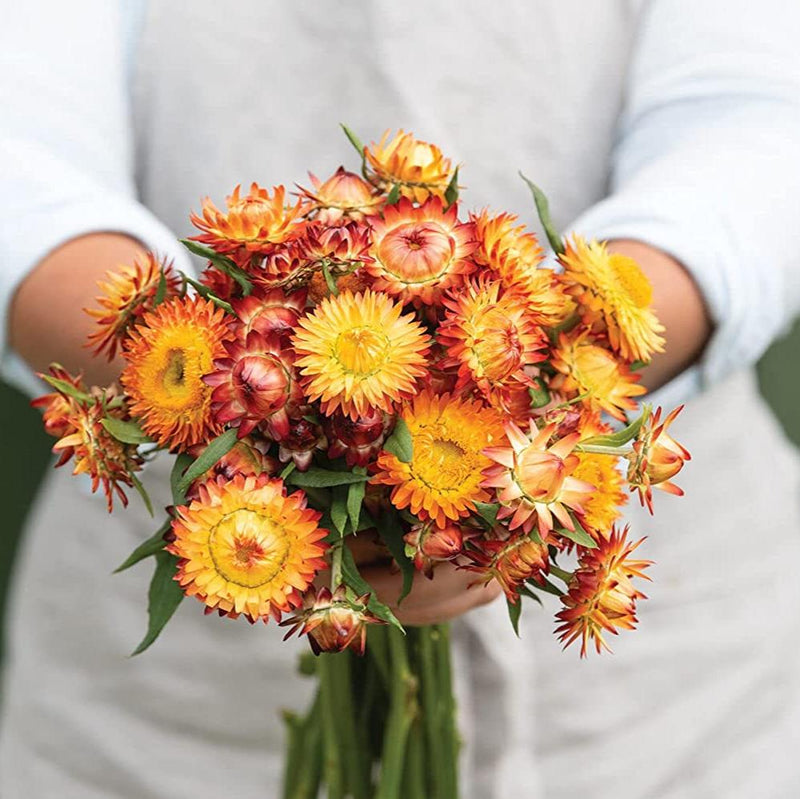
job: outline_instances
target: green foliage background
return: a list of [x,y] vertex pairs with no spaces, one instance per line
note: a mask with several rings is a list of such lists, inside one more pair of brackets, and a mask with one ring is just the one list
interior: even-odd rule
[[[53,442],[42,430],[38,412],[29,407],[27,399],[5,384],[0,383],[0,507],[2,511],[0,526],[0,615],[3,611],[6,589],[19,539],[19,534],[45,468],[50,464],[50,448]],[[800,446],[800,322],[791,334],[774,345],[759,364],[758,369],[764,392],[793,440]]]

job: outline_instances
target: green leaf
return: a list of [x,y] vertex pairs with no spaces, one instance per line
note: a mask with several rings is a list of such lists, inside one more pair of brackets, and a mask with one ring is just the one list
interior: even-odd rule
[[152,504],[148,494],[144,486],[134,472],[129,472],[128,474],[134,487],[137,491],[142,499],[145,506],[148,511],[150,516],[154,516]]
[[367,475],[346,471],[334,471],[312,466],[306,472],[295,471],[287,478],[286,483],[300,487],[325,488],[364,482],[369,479]]
[[71,397],[84,404],[94,404],[96,400],[90,395],[75,388],[72,384],[67,381],[48,375],[41,374],[40,376],[43,380],[63,394]]
[[398,606],[411,590],[416,569],[412,561],[405,552],[404,532],[394,511],[381,514],[377,527],[378,533],[400,568],[403,580],[401,592],[398,601]]
[[519,588],[519,592],[521,596],[524,596],[536,601],[540,606],[543,606],[543,603],[540,597],[534,592],[524,585]]
[[476,509],[478,513],[490,526],[495,526],[497,519],[497,514],[500,508],[499,504],[486,503],[482,502],[475,502]]
[[285,481],[291,473],[295,471],[296,465],[293,460],[290,460],[288,464],[284,468],[279,475],[280,479]]
[[517,596],[517,602],[513,602],[506,597],[506,600],[509,618],[515,633],[518,638],[519,636],[519,622],[522,610],[522,602],[521,597]]
[[192,463],[192,457],[186,453],[181,453],[176,458],[170,476],[170,482],[172,499],[174,505],[183,505],[185,502],[185,496],[186,490],[180,491],[179,487],[184,473]]
[[112,417],[104,417],[101,421],[101,423],[108,433],[116,439],[124,443],[137,445],[140,444],[153,443],[153,440],[144,433],[136,422],[130,421],[125,421]]
[[[540,576],[536,581],[533,581],[529,584],[534,588],[559,597],[563,596],[564,592],[546,578],[544,576]],[[539,598],[534,595],[535,599],[540,599]],[[541,583],[537,581],[541,580]]]
[[347,492],[343,486],[337,486],[333,493],[333,500],[330,510],[330,515],[335,527],[342,537],[345,533],[345,529],[347,525],[348,516],[347,499]]
[[531,401],[531,408],[541,408],[549,404],[551,400],[550,392],[544,382],[540,378],[536,378],[536,387],[529,387],[528,390]]
[[166,543],[164,536],[166,532],[170,529],[172,520],[169,517],[156,532],[149,538],[136,547],[134,550],[122,564],[114,570],[114,573],[119,573],[129,568],[144,559],[156,554],[163,549]]
[[539,218],[546,234],[551,247],[557,255],[561,255],[565,250],[563,240],[554,227],[550,214],[548,201],[543,191],[530,180],[520,171],[519,175],[528,186],[533,196]]
[[642,360],[634,360],[629,367],[631,371],[638,371],[648,366],[650,362]]
[[405,463],[410,463],[413,457],[413,441],[408,427],[402,417],[398,417],[393,432],[386,440],[383,445],[384,450],[394,455],[401,461]]
[[337,283],[331,272],[327,262],[323,262],[322,267],[322,271],[329,293],[334,296],[338,296],[339,292]]
[[572,518],[576,529],[571,531],[566,528],[562,527],[558,530],[559,534],[571,540],[579,545],[589,549],[597,548],[597,543],[584,529],[574,516]]
[[630,441],[635,438],[644,422],[650,415],[652,409],[649,405],[645,405],[640,416],[624,428],[611,434],[600,435],[585,439],[578,446],[578,450],[583,445],[618,447],[622,447]]
[[172,616],[185,595],[179,584],[173,579],[176,573],[178,558],[163,550],[155,554],[156,566],[149,590],[148,597],[148,629],[146,635],[131,655],[134,656],[142,653],[156,640],[166,624]]
[[[353,531],[359,531],[362,504],[365,494],[365,483],[351,483],[348,489],[347,500],[347,510]],[[353,471],[363,470],[363,467],[356,467]]]
[[220,271],[232,278],[240,287],[244,296],[248,296],[252,291],[253,285],[246,272],[236,265],[231,259],[219,254],[210,248],[188,239],[181,239],[180,242],[192,253],[208,260]]
[[405,630],[388,606],[376,599],[373,587],[360,575],[349,547],[343,546],[342,551],[342,574],[347,585],[358,595],[369,594],[368,607],[377,617],[396,627],[400,632]]
[[184,496],[193,481],[200,477],[211,468],[225,455],[233,448],[237,441],[237,429],[229,429],[210,442],[203,452],[189,467],[177,485],[178,492]]
[[448,208],[458,201],[459,196],[458,179],[459,168],[457,166],[446,189],[444,195],[447,207]]
[[209,288],[183,274],[183,280],[194,288],[199,295],[209,300],[229,313],[234,314],[233,309],[231,305],[214,294]]
[[349,127],[340,122],[340,126],[354,148],[358,151],[359,155],[363,158],[365,153],[365,147],[360,139]]
[[162,268],[160,272],[159,280],[156,293],[153,302],[153,307],[156,307],[164,301],[166,295],[167,283],[165,270]]
[[395,183],[386,198],[385,205],[389,206],[394,205],[399,201],[400,197],[400,185]]

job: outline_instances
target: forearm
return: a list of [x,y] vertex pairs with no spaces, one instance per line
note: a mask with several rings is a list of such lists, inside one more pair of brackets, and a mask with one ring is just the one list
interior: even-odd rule
[[609,249],[631,257],[637,262],[652,283],[654,309],[665,330],[666,345],[664,351],[655,355],[650,364],[643,372],[643,383],[651,391],[663,385],[697,360],[710,337],[712,330],[711,320],[699,289],[687,270],[676,260],[664,252],[641,242],[629,240],[617,240],[609,243]]
[[119,358],[109,363],[105,357],[93,357],[92,352],[86,345],[87,336],[92,330],[93,321],[82,309],[96,305],[96,298],[100,292],[96,283],[119,264],[130,264],[143,247],[135,240],[122,234],[94,233],[73,239],[59,247],[42,260],[21,283],[12,300],[9,315],[9,329],[10,343],[35,371],[45,371],[51,362],[56,361],[72,372],[83,371],[88,384],[105,385],[115,380],[121,368]]

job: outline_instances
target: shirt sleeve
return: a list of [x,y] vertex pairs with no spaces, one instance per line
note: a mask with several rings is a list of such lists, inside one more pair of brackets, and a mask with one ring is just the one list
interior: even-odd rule
[[644,241],[672,255],[689,270],[702,293],[716,327],[700,363],[678,378],[669,397],[676,400],[756,361],[776,335],[784,331],[800,308],[800,229],[798,207],[800,185],[800,4],[783,0],[702,0],[653,0],[644,5],[629,74],[627,93],[613,156],[610,195],[576,220],[574,230],[601,239],[626,238]]
[[[48,254],[66,241],[91,232],[121,232],[141,241],[145,246],[174,258],[179,268],[187,268],[187,260],[171,232],[137,201],[133,175],[133,141],[129,95],[130,50],[141,8],[139,2],[99,0],[66,3],[55,0],[30,0],[6,5],[0,27],[0,279],[0,309],[7,320],[8,305],[20,280]],[[30,390],[31,374],[7,348],[7,331],[4,324],[0,328],[3,377]]]

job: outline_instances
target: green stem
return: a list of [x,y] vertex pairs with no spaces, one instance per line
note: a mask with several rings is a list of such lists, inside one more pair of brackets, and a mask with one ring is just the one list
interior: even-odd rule
[[445,706],[439,688],[439,678],[436,660],[436,654],[433,637],[437,634],[434,627],[423,627],[418,629],[420,660],[420,675],[424,726],[425,726],[427,748],[430,753],[430,767],[433,795],[444,799],[447,795],[444,791],[444,787],[447,782],[446,772],[449,768],[447,761],[447,745],[442,736],[443,716]]
[[[343,795],[351,796],[355,799],[370,799],[369,764],[362,759],[365,752],[357,727],[355,717],[356,709],[352,691],[351,672],[351,659],[353,655],[348,651],[339,653],[320,655],[319,664],[323,702],[323,713],[331,716],[325,719],[325,734],[332,732],[335,737],[332,742],[326,741],[326,751],[334,751],[343,776],[342,785]],[[329,784],[329,799],[335,796]]]
[[575,448],[577,451],[582,452],[608,455],[618,457],[623,457],[632,451],[631,448],[625,448],[602,445],[584,444],[578,444]]
[[342,581],[342,559],[343,555],[342,548],[344,546],[343,542],[340,542],[333,547],[331,559],[331,592],[333,593]]
[[444,624],[436,626],[432,631],[431,637],[435,645],[438,676],[438,689],[440,701],[443,706],[441,721],[441,736],[447,747],[445,761],[447,768],[442,770],[445,778],[441,795],[442,799],[458,799],[458,767],[459,741],[456,726],[456,709],[452,683],[452,669],[450,635],[449,626]]
[[290,752],[287,761],[286,776],[283,795],[284,799],[316,799],[321,777],[323,756],[322,749],[321,708],[320,691],[318,690],[309,713],[304,719],[298,720],[291,714],[287,715],[287,723],[290,727]]
[[336,720],[336,688],[329,664],[332,655],[319,655],[318,673],[320,681],[320,691],[324,763],[324,781],[327,787],[327,799],[345,799],[345,784],[339,747],[339,736]]
[[288,741],[285,760],[283,783],[283,799],[293,799],[296,795],[296,789],[301,770],[304,726],[304,720],[294,713],[287,711],[283,713]]
[[412,724],[409,733],[408,746],[402,790],[402,799],[428,799],[432,796],[438,796],[435,792],[431,795],[426,784],[426,761],[425,738],[419,716]]
[[379,784],[375,799],[398,799],[401,795],[401,788],[408,735],[413,721],[418,711],[417,700],[417,681],[410,669],[406,642],[404,634],[392,626],[387,631],[392,668],[391,693],[391,704],[386,728]]

